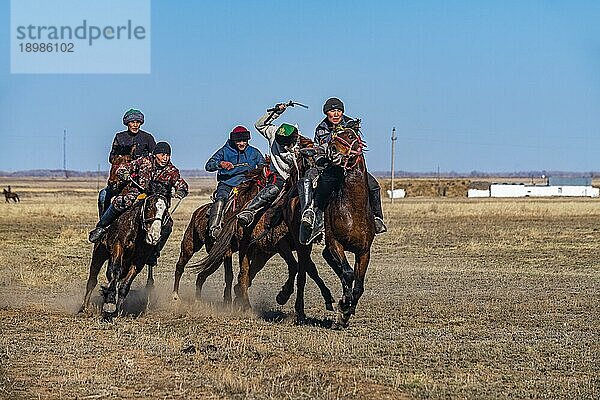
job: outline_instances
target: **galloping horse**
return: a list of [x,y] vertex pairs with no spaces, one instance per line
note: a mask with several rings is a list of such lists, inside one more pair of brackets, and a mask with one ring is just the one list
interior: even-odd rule
[[[183,236],[179,258],[176,265],[173,292],[173,300],[179,299],[179,291],[180,281],[186,265],[195,253],[201,250],[204,245],[209,252],[216,240],[210,235],[209,222],[209,213],[212,203],[207,203],[195,210]],[[225,218],[238,212],[244,204],[251,200],[265,180],[266,165],[261,165],[245,174],[248,180],[234,190],[233,197],[228,203],[224,212]],[[233,246],[230,250],[224,254],[223,261],[225,272],[225,286],[223,300],[224,304],[231,304],[232,297],[231,293],[233,277],[232,254],[238,249]],[[200,299],[203,285],[206,280],[213,272],[204,271],[196,276],[196,299]]]
[[9,186],[8,185],[8,190],[6,189],[3,190],[6,202],[9,203],[9,200],[12,199],[15,203],[20,201],[19,197],[17,193],[11,191],[11,187]]
[[[200,268],[196,265],[189,266],[191,270],[198,273],[196,281],[196,299],[200,298],[203,284],[210,275],[215,272],[223,261],[225,268],[225,277],[224,304],[231,304],[231,289],[233,277],[232,260],[232,253],[238,250],[239,240],[233,240],[233,228],[227,237],[222,239],[223,235],[220,236],[216,244],[209,234],[208,223],[208,211],[210,203],[197,209],[194,213],[182,240],[180,256],[176,266],[173,296],[174,300],[178,298],[179,283],[185,267],[194,253],[199,251],[205,244],[210,255],[212,255],[211,262],[204,267]],[[291,238],[283,236],[288,232],[284,231],[275,241],[271,242],[268,251],[249,255],[247,261],[252,267],[248,266],[247,270],[255,271],[252,277],[260,270],[273,255],[278,254],[283,258],[288,267],[288,278],[277,299],[288,299],[293,289],[293,284],[298,268],[298,264],[294,257],[289,242]],[[226,221],[225,226],[236,225],[236,215],[258,192],[266,183],[269,178],[268,170],[266,165],[261,165],[246,174],[247,180],[236,188],[235,203],[226,209],[225,214]],[[311,276],[319,286],[324,294],[326,303],[331,307],[333,300],[328,289],[318,275],[315,268],[315,273]],[[247,253],[240,251],[240,275],[243,274],[242,261]]]
[[104,320],[110,321],[115,316],[120,315],[123,311],[123,304],[134,279],[143,268],[148,257],[154,250],[160,238],[162,226],[170,217],[167,210],[169,202],[165,195],[156,193],[140,198],[133,206],[122,214],[114,223],[110,225],[104,238],[94,245],[86,291],[80,313],[89,306],[90,296],[97,283],[97,277],[104,262],[108,260],[107,275],[108,285],[102,288],[103,299],[102,314]]
[[[347,328],[350,316],[354,314],[359,300],[364,290],[364,281],[370,258],[370,250],[375,234],[374,218],[369,201],[366,166],[363,151],[366,145],[360,135],[359,127],[355,125],[334,134],[328,146],[328,155],[332,162],[332,173],[338,173],[341,179],[340,187],[332,195],[325,210],[325,247],[322,254],[324,258],[340,279],[343,293],[339,302],[338,325]],[[345,255],[345,251],[353,252],[355,259],[354,269],[351,268]]]
[[[326,309],[333,311],[333,298],[330,291],[320,277],[315,265],[310,256],[312,247],[300,244],[298,237],[300,222],[300,212],[296,185],[291,182],[297,181],[298,172],[293,169],[292,174],[295,178],[289,180],[284,189],[284,193],[274,205],[258,218],[256,223],[248,229],[244,230],[238,226],[235,218],[231,218],[226,222],[221,235],[207,256],[196,266],[200,271],[213,268],[229,242],[233,241],[239,243],[240,261],[240,271],[235,289],[236,303],[243,309],[250,309],[248,290],[255,276],[264,266],[267,260],[278,250],[289,266],[294,265],[298,275],[296,280],[297,292],[295,307],[296,318],[299,323],[305,318],[304,309],[304,290],[307,273],[315,281],[325,301]],[[277,302],[281,305],[285,304],[293,292],[294,279],[297,274],[291,270],[287,280],[276,297]],[[306,145],[312,145],[312,141],[301,136],[301,144]],[[298,261],[293,257],[292,250],[297,250]]]

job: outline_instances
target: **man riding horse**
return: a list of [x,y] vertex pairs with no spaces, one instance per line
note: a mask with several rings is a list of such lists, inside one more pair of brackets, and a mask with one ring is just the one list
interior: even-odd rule
[[[113,164],[117,156],[131,154],[133,159],[136,159],[151,154],[156,144],[154,137],[151,134],[140,129],[141,126],[144,122],[144,115],[140,110],[134,109],[130,109],[123,115],[123,123],[128,129],[124,131],[116,133],[109,156],[109,163]],[[110,204],[112,197],[117,194],[116,188],[111,185],[108,185],[100,191],[98,199],[99,215],[101,216]]]
[[269,206],[277,197],[284,186],[286,181],[289,177],[289,173],[291,168],[295,162],[296,151],[299,147],[299,133],[296,126],[284,123],[278,127],[272,124],[287,108],[287,104],[278,104],[273,111],[267,111],[255,124],[256,129],[268,140],[270,146],[271,156],[270,168],[272,175],[266,185],[248,204],[237,216],[239,222],[242,227],[250,226],[254,220],[257,213],[265,207]]
[[[160,192],[170,199],[173,188],[175,191],[174,198],[183,199],[188,194],[188,186],[186,182],[180,175],[179,171],[171,162],[171,146],[166,142],[158,142],[152,154],[135,160],[128,164],[122,166],[117,170],[118,180],[127,184],[121,193],[114,197],[110,205],[98,222],[95,229],[90,232],[88,241],[95,243],[101,240],[109,225],[119,217],[124,211],[132,206],[140,194]],[[160,251],[166,242],[172,230],[172,221],[170,218],[163,226],[159,243],[156,251],[147,262],[148,265],[156,265]]]
[[249,130],[243,126],[237,126],[230,132],[228,142],[210,157],[205,166],[206,171],[211,172],[217,171],[217,178],[218,184],[213,196],[214,201],[210,209],[209,224],[209,231],[211,236],[215,238],[219,235],[224,209],[233,189],[247,179],[246,173],[256,168],[257,165],[265,163],[265,159],[258,149],[248,144],[251,137]]
[[[302,215],[302,224],[312,231],[309,242],[315,239],[324,229],[323,214],[330,196],[338,188],[343,177],[341,170],[329,164],[325,157],[328,145],[336,131],[350,126],[356,121],[344,114],[344,103],[337,98],[329,98],[323,106],[323,112],[326,116],[316,128],[314,141],[317,146],[317,168],[310,169],[299,182],[299,191],[304,207]],[[377,180],[368,172],[369,200],[374,215],[375,231],[378,234],[388,231],[383,220],[383,215],[381,202],[380,187]],[[318,175],[317,186],[314,192],[314,207],[313,204],[313,181]]]

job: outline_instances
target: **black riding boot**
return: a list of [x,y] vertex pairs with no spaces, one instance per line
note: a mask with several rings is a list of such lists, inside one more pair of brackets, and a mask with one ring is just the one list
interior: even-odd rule
[[301,223],[305,226],[310,229],[313,227],[315,218],[315,213],[312,206],[313,196],[312,180],[309,178],[303,178],[298,181],[297,186],[298,191],[301,210]]
[[248,204],[238,215],[237,218],[240,225],[245,228],[253,223],[256,213],[266,206],[271,204],[277,197],[280,191],[280,188],[273,184],[271,184],[262,189]]
[[97,224],[95,229],[89,233],[89,242],[95,243],[99,241],[103,236],[107,229],[109,225],[119,217],[123,212],[118,210],[111,204],[104,213]]
[[216,239],[219,235],[221,227],[223,212],[226,203],[226,199],[220,198],[215,200],[210,210],[209,221],[209,232],[211,236]]
[[380,188],[378,184],[374,187],[371,187],[371,183],[369,179],[369,199],[372,210],[374,215],[375,229],[375,234],[380,234],[386,232],[387,228],[383,220],[382,204],[381,201]]

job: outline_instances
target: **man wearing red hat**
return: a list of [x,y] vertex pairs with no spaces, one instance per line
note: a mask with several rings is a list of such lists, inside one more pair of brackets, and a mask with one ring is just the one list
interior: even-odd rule
[[217,151],[207,162],[205,167],[206,171],[211,172],[217,171],[217,178],[218,184],[213,196],[214,202],[211,208],[209,219],[210,234],[215,238],[218,236],[221,226],[223,210],[233,188],[241,183],[245,180],[245,173],[255,168],[260,164],[265,163],[265,159],[258,149],[248,144],[251,137],[248,129],[243,126],[237,126],[230,132],[229,139],[222,148]]

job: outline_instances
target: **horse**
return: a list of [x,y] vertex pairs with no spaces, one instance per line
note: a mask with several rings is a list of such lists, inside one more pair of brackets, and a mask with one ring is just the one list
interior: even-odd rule
[[[233,274],[231,256],[239,247],[239,241],[233,239],[233,235],[219,236],[217,242],[209,236],[207,213],[210,203],[197,209],[194,213],[182,240],[180,256],[176,268],[173,298],[178,299],[179,282],[185,266],[194,253],[200,250],[205,243],[207,250],[212,256],[210,264],[203,268],[198,268],[199,264],[190,266],[191,270],[198,273],[196,284],[196,298],[200,299],[202,287],[207,278],[219,268],[222,259],[224,261],[226,286],[224,292],[224,304],[231,304],[231,289]],[[293,291],[293,285],[298,268],[298,264],[293,255],[289,237],[285,237],[285,231],[278,239],[272,242],[269,251],[255,254],[248,257],[248,262],[251,266],[252,278],[263,268],[266,263],[273,255],[278,254],[283,258],[288,267],[288,279],[277,296],[278,302],[287,300]],[[269,176],[265,165],[247,173],[248,180],[240,185],[237,189],[236,206],[226,209],[225,226],[237,224],[236,216],[239,210],[256,195],[266,182]],[[333,300],[329,290],[319,276],[315,269],[310,275],[320,288],[328,309],[332,309]],[[240,265],[243,258],[245,253],[240,253]]]
[[[325,223],[325,247],[322,253],[323,257],[340,279],[342,288],[342,296],[339,303],[337,323],[339,327],[347,327],[351,316],[355,313],[359,300],[364,291],[364,281],[370,258],[370,253],[375,234],[374,217],[369,201],[366,165],[363,152],[367,144],[361,138],[358,124],[334,133],[327,149],[328,156],[332,163],[332,172],[338,173],[341,179],[340,185],[332,194],[327,204],[324,215]],[[355,255],[355,267],[351,269],[345,254],[347,250]]]
[[[240,255],[240,270],[237,283],[234,288],[236,297],[234,302],[243,310],[251,309],[248,293],[249,288],[255,276],[264,266],[266,262],[274,254],[274,249],[282,250],[287,255],[288,267],[292,261],[297,273],[296,283],[297,291],[295,306],[296,322],[301,323],[305,319],[304,306],[304,290],[307,273],[317,284],[325,301],[326,309],[333,311],[333,298],[330,291],[320,277],[311,256],[312,245],[305,246],[300,243],[298,238],[300,215],[299,205],[296,187],[288,181],[283,190],[283,194],[275,204],[260,216],[255,223],[245,230],[238,226],[236,218],[230,218],[226,223],[219,238],[207,255],[196,267],[201,271],[213,268],[229,242],[234,241],[238,243]],[[276,297],[276,301],[281,305],[285,304],[293,292],[295,273],[290,273],[287,280]],[[305,144],[313,142],[301,136],[301,143]],[[297,253],[298,261],[292,256],[294,249]]]
[[[141,195],[137,202],[120,216],[114,223],[110,225],[103,239],[94,245],[84,299],[79,312],[85,311],[89,306],[91,293],[97,284],[97,278],[100,270],[105,261],[109,261],[106,273],[108,282],[107,286],[101,288],[103,298],[102,313],[103,320],[111,321],[114,317],[123,314],[123,305],[133,280],[143,268],[148,257],[154,250],[160,239],[162,226],[167,222],[170,217],[168,211],[169,200],[164,194],[157,193],[149,195]],[[147,287],[151,285],[149,276]]]
[[8,200],[12,199],[15,203],[20,201],[18,194],[16,192],[12,192],[10,186],[8,186],[8,191],[7,189],[3,189],[3,192],[5,197],[6,203],[10,203],[10,201]]

